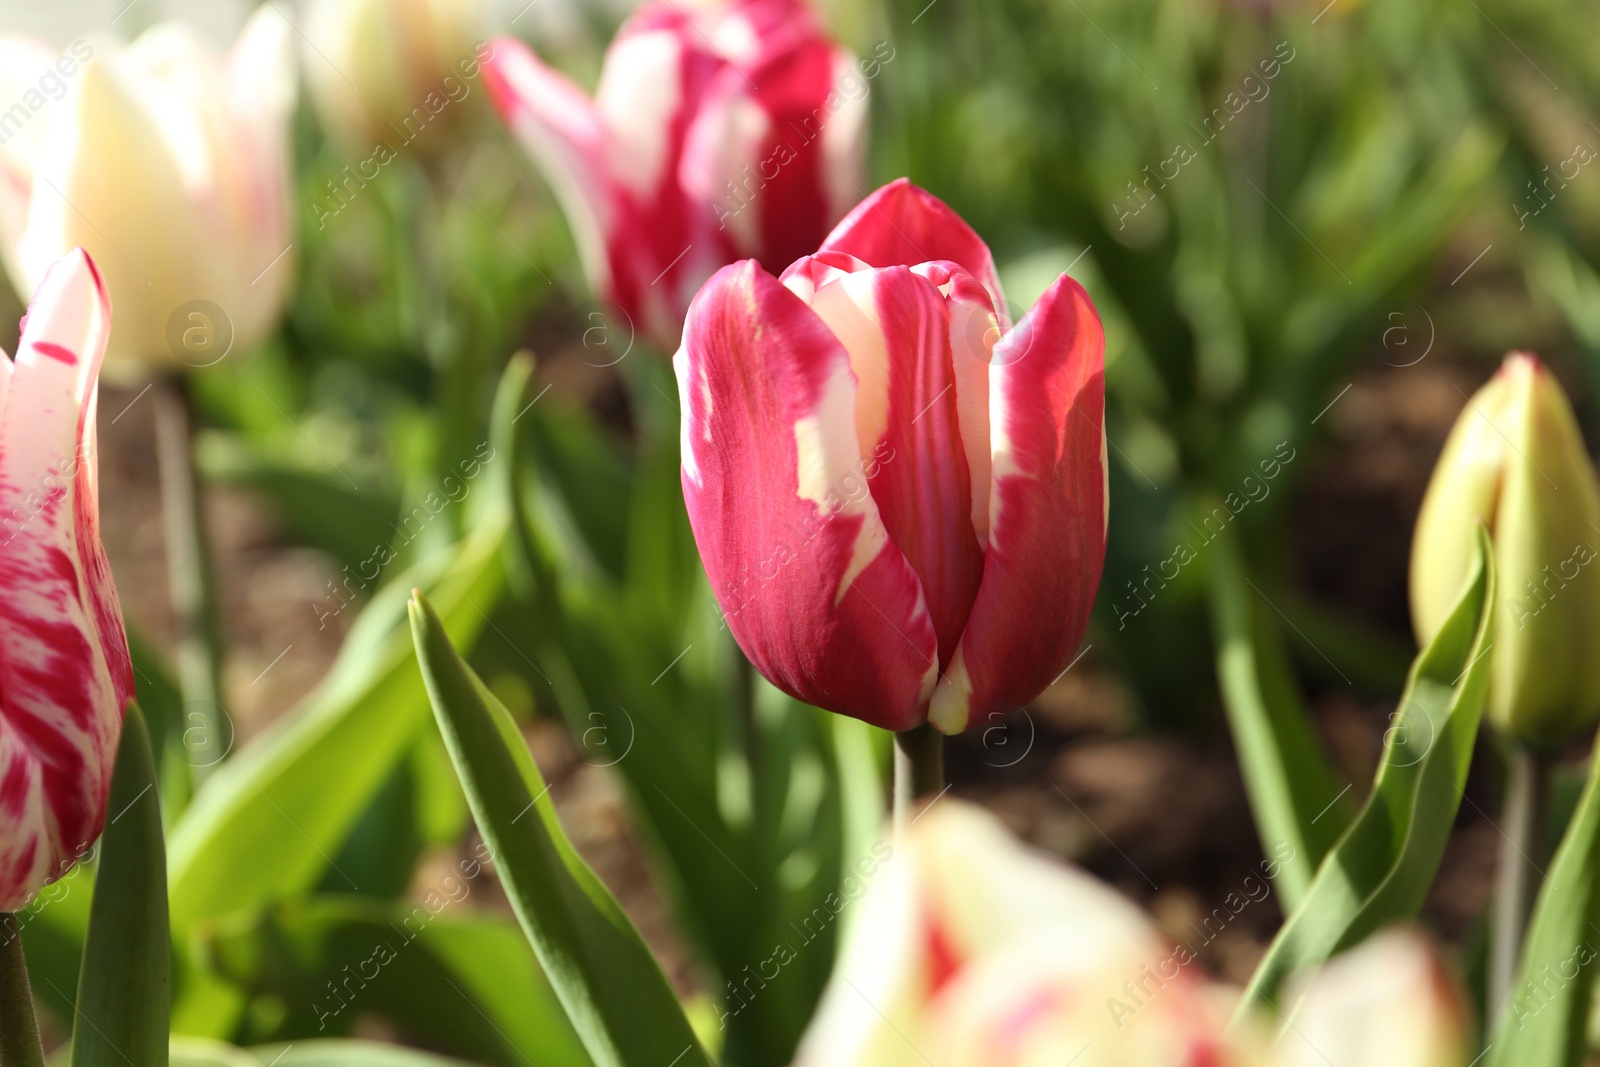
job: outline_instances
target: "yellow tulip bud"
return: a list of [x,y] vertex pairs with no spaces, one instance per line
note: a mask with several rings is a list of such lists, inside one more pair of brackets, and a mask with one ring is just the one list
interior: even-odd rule
[[1530,353],[1511,353],[1496,376],[1471,398],[1452,430],[1429,485],[1415,528],[1409,590],[1418,642],[1428,642],[1445,621],[1468,571],[1475,525],[1484,522],[1493,538],[1501,592],[1494,608],[1487,716],[1506,737],[1533,748],[1557,747],[1593,725],[1600,710],[1600,578],[1600,485],[1564,392],[1545,367]]

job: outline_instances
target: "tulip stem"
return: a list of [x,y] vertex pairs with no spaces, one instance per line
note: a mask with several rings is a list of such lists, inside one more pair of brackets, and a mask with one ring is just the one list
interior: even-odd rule
[[20,926],[14,914],[0,912],[0,1067],[44,1067],[44,1055],[38,1031],[30,983],[25,964]]
[[1508,759],[1508,772],[1497,868],[1496,898],[1492,921],[1489,969],[1489,1015],[1497,1017],[1506,1007],[1515,984],[1521,946],[1545,856],[1547,831],[1550,760],[1545,756],[1519,745],[1512,745]]
[[186,380],[173,376],[157,383],[155,416],[170,595],[180,634],[177,652],[179,682],[184,704],[184,742],[187,747],[194,736],[200,741],[185,758],[200,779],[218,763],[230,740],[224,736],[221,674],[223,657],[220,618],[203,507],[204,502],[194,461],[194,409],[192,392]]
[[944,736],[930,725],[925,724],[894,735],[893,798],[894,821],[897,828],[904,828],[914,821],[913,811],[919,798],[940,794],[945,788],[943,757]]

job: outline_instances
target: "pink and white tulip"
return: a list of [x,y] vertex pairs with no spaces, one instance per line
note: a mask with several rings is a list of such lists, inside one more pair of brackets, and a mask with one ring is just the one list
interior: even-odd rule
[[624,311],[635,329],[667,350],[677,345],[685,309],[696,290],[715,269],[741,258],[755,258],[773,273],[812,250],[861,193],[868,68],[824,37],[805,0],[650,0],[626,22],[609,48],[594,100],[515,39],[498,39],[484,68],[486,84],[503,118],[541,167],[563,205],[594,292]]
[[1086,628],[1104,558],[1108,502],[1105,460],[1103,332],[1094,307],[1080,285],[1063,274],[1016,325],[1010,323],[990,251],[965,222],[938,199],[902,179],[874,193],[843,220],[815,254],[796,261],[777,279],[753,260],[725,267],[695,297],[674,362],[682,404],[682,485],[699,550],[728,625],[746,655],[771,683],[803,701],[899,732],[926,721],[955,734],[1032,700],[1066,667]]
[[[1424,937],[1403,931],[1384,931],[1295,982],[1275,1012],[1229,1026],[1240,990],[1209,977],[1189,945],[1171,942],[1134,906],[1093,877],[1019,844],[988,812],[951,798],[937,801],[858,869],[866,887],[827,903],[846,932],[840,962],[798,1051],[794,1067],[1193,1067],[1466,1067],[1471,1026],[1461,995]],[[1278,868],[1269,860],[1254,885],[1268,887]]]
[[121,612],[99,533],[95,416],[98,375],[110,327],[110,303],[94,262],[80,248],[50,268],[33,298],[14,362],[0,353],[0,912],[19,909],[40,887],[67,872],[101,832],[124,710],[135,689]]
[[[24,99],[45,72],[71,71],[56,79],[65,86],[58,99],[41,99],[13,136],[0,139],[0,250],[19,294],[35,291],[49,266],[77,246],[90,250],[122,304],[108,354],[107,372],[129,376],[142,366],[196,363],[171,340],[192,325],[230,329],[235,349],[255,344],[276,325],[293,280],[289,126],[296,89],[289,25],[275,5],[264,5],[250,18],[232,52],[222,57],[186,25],[171,23],[152,28],[124,47],[103,41],[79,42],[66,54],[27,39],[0,38],[0,92],[5,100]],[[184,306],[201,300],[219,307],[229,323],[189,321]]]
[[1211,984],[1189,958],[1183,961],[1137,908],[1085,873],[1022,846],[988,812],[948,798],[933,806],[895,840],[894,853],[840,918],[849,924],[841,960],[796,1058],[795,1067],[1062,1067],[1173,1067],[1181,1064],[1232,1067],[1253,1063],[1254,1034],[1226,1035],[1230,993]]

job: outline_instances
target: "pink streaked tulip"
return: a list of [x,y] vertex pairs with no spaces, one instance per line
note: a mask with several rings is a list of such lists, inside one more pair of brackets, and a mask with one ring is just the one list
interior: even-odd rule
[[948,798],[929,808],[895,843],[893,854],[840,919],[848,924],[842,959],[799,1050],[795,1067],[946,1067],[1199,1067],[1239,1067],[1258,1063],[1256,1033],[1226,1034],[1231,991],[1213,984],[1132,905],[1092,877],[1020,845],[989,813]]
[[124,709],[135,687],[118,600],[99,534],[95,414],[98,376],[110,327],[110,303],[94,262],[79,248],[50,268],[32,300],[14,363],[0,353],[0,912],[19,909],[37,889],[68,871],[101,832]]
[[725,267],[695,297],[675,361],[681,401],[683,486],[697,545],[728,625],[746,655],[772,684],[803,701],[899,732],[925,722],[954,734],[1033,700],[1068,665],[1087,624],[1103,564],[1108,504],[1105,460],[1103,332],[1085,290],[1063,274],[1016,325],[1011,325],[990,251],[965,222],[938,199],[902,179],[879,190],[853,210],[815,254],[797,261],[777,279],[752,260]]
[[741,258],[755,258],[773,273],[812,250],[860,195],[868,77],[893,54],[862,64],[824,37],[805,0],[650,0],[626,22],[609,48],[594,100],[515,39],[498,39],[484,68],[486,85],[504,120],[542,168],[565,210],[594,292],[627,313],[635,329],[667,351],[676,346],[688,301],[714,270]]

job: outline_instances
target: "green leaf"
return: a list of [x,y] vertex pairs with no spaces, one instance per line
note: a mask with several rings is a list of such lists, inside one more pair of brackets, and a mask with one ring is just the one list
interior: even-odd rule
[[1349,822],[1349,811],[1339,803],[1340,791],[1297,688],[1275,621],[1277,611],[1247,576],[1235,533],[1230,530],[1211,544],[1210,601],[1217,652],[1217,670],[1229,722],[1263,852],[1280,863],[1277,884],[1287,915],[1303,901],[1319,863]]
[[430,604],[419,592],[411,602],[412,628],[424,681],[481,834],[493,850],[503,887],[564,1008],[598,1067],[659,1067],[664,1061],[699,1067],[710,1065],[657,962],[614,898],[574,849],[559,824],[545,784],[511,718],[459,657]]
[[314,897],[274,906],[249,923],[225,923],[205,945],[206,956],[253,1001],[282,1004],[282,1011],[267,1026],[255,1025],[239,1037],[250,1043],[347,1036],[360,1019],[382,1018],[405,1040],[502,1067],[588,1067],[590,1062],[518,926],[508,919],[467,910],[470,896],[494,891],[485,845],[434,880],[418,902],[390,903],[359,897]]
[[134,1063],[142,1067],[160,1067],[166,1063],[171,992],[170,946],[165,855],[155,762],[139,705],[131,702],[126,710],[107,809],[107,822],[99,843],[98,890],[94,895],[77,992],[73,1032],[72,1067],[109,1067]]
[[409,637],[400,623],[408,583],[432,588],[455,640],[471,642],[499,595],[503,580],[501,545],[508,522],[503,508],[497,510],[445,558],[433,556],[380,591],[357,621],[328,679],[303,704],[209,777],[171,836],[172,919],[180,932],[200,918],[218,916],[307,890],[318,882],[369,802],[410,749],[426,721],[426,701],[412,674]]
[[1385,924],[1415,917],[1434,879],[1461,797],[1482,711],[1488,676],[1487,656],[1495,581],[1488,535],[1480,528],[1475,562],[1456,607],[1442,629],[1415,660],[1371,793],[1356,819],[1322,863],[1305,898],[1281,928],[1243,996],[1236,1019],[1265,1007],[1291,1018],[1292,1006],[1275,1003],[1280,986],[1292,974],[1318,965]]
[[1539,893],[1523,947],[1518,980],[1494,1030],[1485,1067],[1520,1067],[1533,1063],[1545,1067],[1574,1067],[1584,1061],[1594,979],[1594,963],[1600,946],[1600,842],[1600,751],[1597,747],[1583,792]]

